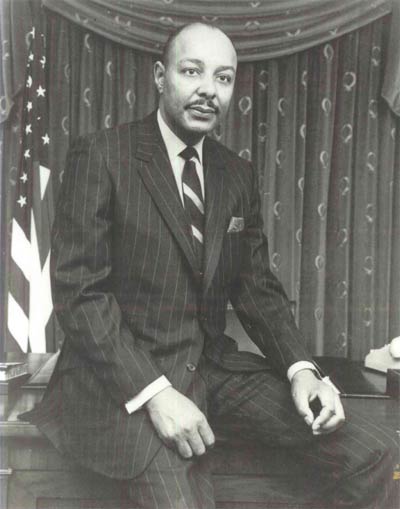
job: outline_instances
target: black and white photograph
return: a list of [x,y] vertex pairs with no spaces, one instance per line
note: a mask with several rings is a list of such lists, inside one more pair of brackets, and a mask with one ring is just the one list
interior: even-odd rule
[[400,509],[400,0],[0,0],[0,509]]

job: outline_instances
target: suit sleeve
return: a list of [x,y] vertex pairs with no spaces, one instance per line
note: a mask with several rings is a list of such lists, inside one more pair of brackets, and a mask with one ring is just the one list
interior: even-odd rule
[[260,210],[260,199],[256,172],[251,166],[252,178],[250,208],[250,213],[246,220],[242,249],[243,254],[240,274],[232,288],[230,299],[242,324],[249,336],[278,371],[285,377],[289,367],[296,362],[303,360],[313,362],[305,347],[303,338],[295,323],[287,296],[280,282],[271,271],[269,263],[269,256],[267,239],[263,232],[263,222]]
[[124,322],[121,310],[112,291],[111,279],[112,271],[112,211],[113,191],[112,182],[96,137],[80,137],[69,152],[62,186],[60,190],[53,230],[51,267],[53,297],[56,314],[69,345],[85,363],[89,365],[117,403],[124,404],[149,384],[162,375],[150,353],[138,347],[131,331]]

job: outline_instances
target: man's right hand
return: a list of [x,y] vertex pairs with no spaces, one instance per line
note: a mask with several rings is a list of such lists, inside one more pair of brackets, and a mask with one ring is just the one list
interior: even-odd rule
[[145,404],[151,420],[159,436],[165,444],[176,448],[181,456],[186,459],[191,458],[193,454],[198,456],[206,453],[206,448],[212,446],[216,440],[205,416],[192,401],[176,390],[172,387],[167,387],[152,398]]

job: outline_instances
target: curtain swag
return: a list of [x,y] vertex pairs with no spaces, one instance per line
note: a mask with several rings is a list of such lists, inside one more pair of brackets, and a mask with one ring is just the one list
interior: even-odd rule
[[[400,33],[398,26],[400,15],[400,0],[201,0],[90,0],[42,0],[42,4],[51,12],[59,14],[85,30],[90,30],[105,38],[136,50],[159,55],[170,32],[185,23],[197,20],[214,23],[228,33],[234,42],[241,62],[261,61],[295,53],[331,40],[364,26],[393,11],[392,26],[382,93],[394,113],[400,115]],[[28,49],[11,33],[26,33],[25,26],[31,22],[27,6],[32,0],[21,2],[2,0],[0,28],[3,44],[0,50],[3,77],[0,81],[0,123],[7,119],[15,96],[23,88],[26,59],[22,56]],[[19,29],[13,32],[12,26]]]
[[234,42],[241,62],[259,61],[291,54],[325,42],[357,29],[393,11],[393,19],[382,94],[395,114],[400,115],[400,32],[398,28],[400,20],[400,0],[213,0],[119,0],[111,2],[107,0],[42,0],[43,5],[73,22],[106,38],[136,50],[159,54],[170,32],[185,23],[196,20],[214,23],[228,33]]
[[214,23],[229,34],[235,43],[240,61],[254,61],[278,57],[309,48],[359,28],[390,12],[392,8],[392,0],[262,0],[254,1],[232,0],[121,0],[112,2],[105,0],[43,0],[43,5],[87,29],[91,30],[106,38],[135,49],[152,53],[160,53],[166,39],[171,31],[185,23],[197,20]]

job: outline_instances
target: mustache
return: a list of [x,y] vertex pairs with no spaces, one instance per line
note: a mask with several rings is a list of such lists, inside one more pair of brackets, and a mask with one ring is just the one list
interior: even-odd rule
[[217,105],[211,100],[196,100],[186,106],[186,110],[187,109],[198,106],[214,110],[215,114],[219,112],[219,109]]

